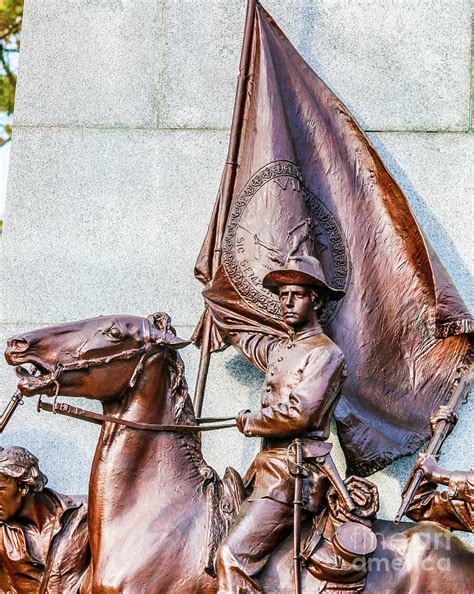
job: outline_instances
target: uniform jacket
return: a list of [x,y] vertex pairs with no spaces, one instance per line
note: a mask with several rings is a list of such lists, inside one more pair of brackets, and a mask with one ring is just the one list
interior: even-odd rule
[[[290,333],[286,339],[260,334],[239,333],[231,336],[233,344],[258,368],[266,374],[261,396],[261,409],[256,412],[247,411],[241,418],[241,430],[245,435],[263,437],[263,451],[258,455],[247,473],[246,483],[253,488],[251,499],[266,497],[291,504],[294,490],[294,482],[286,464],[287,447],[296,436],[306,436],[325,441],[329,436],[331,418],[339,397],[346,372],[346,368],[342,351],[323,332],[318,324],[312,328],[298,333]],[[321,492],[324,496],[327,486],[325,477],[317,476],[305,481],[304,502],[306,508],[315,511],[321,507]]]
[[75,498],[59,494],[50,489],[46,488],[35,496],[38,500],[35,505],[47,505],[54,508],[54,517],[50,518],[51,527],[45,526],[40,534],[34,526],[13,519],[5,523],[0,523],[0,592],[7,592],[13,594],[34,594],[40,591],[47,564],[48,552],[55,538],[59,539],[52,558],[50,575],[46,590],[47,594],[76,594],[90,561],[87,524],[87,510],[85,504]]

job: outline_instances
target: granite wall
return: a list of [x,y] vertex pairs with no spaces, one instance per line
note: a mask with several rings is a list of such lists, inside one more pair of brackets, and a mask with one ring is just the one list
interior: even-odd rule
[[[193,265],[210,217],[226,153],[245,9],[243,0],[26,0],[9,182],[2,247],[1,345],[13,333],[45,325],[107,313],[147,314],[159,310],[169,311],[181,336],[189,336],[202,310],[200,286],[193,278]],[[474,138],[470,122],[470,2],[466,0],[267,0],[264,4],[309,63],[347,105],[369,135],[388,168],[401,185],[421,225],[467,302],[472,302],[472,163]],[[52,485],[65,492],[85,492],[98,431],[91,425],[36,414],[33,402],[28,402],[16,415],[0,442],[26,446],[39,456]],[[257,406],[261,376],[230,350],[213,357],[204,412],[223,414]],[[229,463],[244,471],[258,445],[233,430],[204,437],[206,457],[221,473]],[[442,463],[457,469],[472,466],[474,405],[466,404],[460,422],[444,448]],[[414,459],[399,462],[375,476],[383,497],[382,514],[391,518],[399,503],[398,494]],[[2,406],[15,388],[14,373],[3,364],[1,368]],[[196,378],[198,350],[190,346],[184,353],[190,386]]]

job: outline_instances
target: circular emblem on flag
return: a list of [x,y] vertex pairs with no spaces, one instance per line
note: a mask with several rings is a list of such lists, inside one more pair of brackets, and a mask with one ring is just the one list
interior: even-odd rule
[[[330,210],[312,193],[305,187],[300,170],[294,163],[287,161],[275,161],[257,171],[247,183],[238,197],[232,205],[222,246],[224,267],[235,288],[244,301],[253,308],[262,310],[274,319],[280,319],[278,298],[262,286],[262,280],[268,272],[282,266],[289,255],[313,255],[319,259],[329,284],[337,289],[345,290],[349,283],[350,267],[348,252],[342,231]],[[328,302],[321,315],[321,321],[324,325],[334,318],[343,300]]]

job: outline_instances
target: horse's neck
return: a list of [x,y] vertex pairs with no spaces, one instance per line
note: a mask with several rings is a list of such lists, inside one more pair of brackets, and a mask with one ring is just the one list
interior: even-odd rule
[[[98,586],[114,585],[110,592],[120,592],[124,583],[136,585],[134,592],[145,591],[137,585],[145,583],[142,574],[155,575],[160,580],[160,568],[169,562],[171,550],[177,564],[191,581],[202,579],[205,552],[190,556],[189,551],[201,551],[209,515],[208,491],[204,486],[209,479],[209,469],[202,457],[200,443],[192,435],[174,432],[157,432],[131,429],[108,422],[103,426],[92,469],[89,498],[89,530],[94,580],[97,591],[107,591]],[[120,403],[104,405],[104,413],[138,422],[160,424],[195,424],[195,419],[186,406],[184,414],[175,414],[186,391],[174,395],[168,362],[157,357],[149,359],[135,387],[130,389]],[[178,534],[187,545],[175,550]],[[164,586],[163,591],[171,591],[171,584]],[[160,591],[154,583],[152,591]]]
[[[131,429],[107,422],[103,427],[96,452],[91,477],[91,500],[100,507],[107,499],[107,508],[114,515],[112,501],[118,502],[121,514],[128,500],[135,501],[145,492],[154,492],[154,506],[166,506],[170,499],[176,499],[181,493],[184,498],[191,494],[202,486],[207,466],[203,460],[199,441],[190,435],[176,432],[157,432]],[[173,396],[168,362],[164,355],[155,355],[149,358],[135,386],[129,390],[119,402],[103,404],[105,414],[137,422],[159,424],[195,424],[194,415],[177,418],[176,413],[179,403],[175,400],[181,395]]]

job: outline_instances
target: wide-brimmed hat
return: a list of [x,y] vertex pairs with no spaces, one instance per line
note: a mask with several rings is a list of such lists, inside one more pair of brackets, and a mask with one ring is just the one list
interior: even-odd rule
[[311,256],[292,256],[287,258],[284,268],[274,270],[268,273],[263,279],[263,286],[272,292],[278,294],[279,287],[286,285],[298,285],[317,288],[325,290],[331,300],[336,300],[341,298],[345,295],[344,291],[333,288],[327,282],[319,260]]

